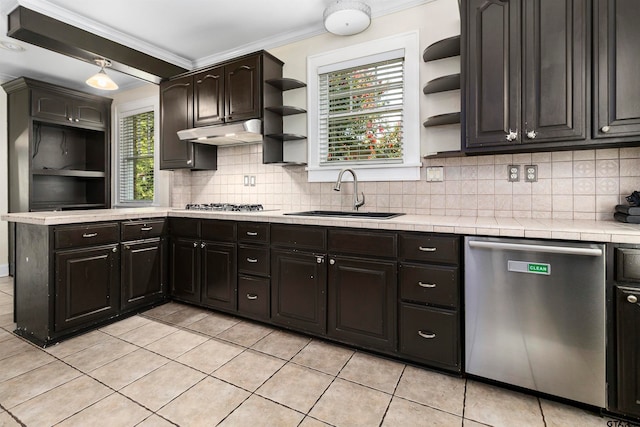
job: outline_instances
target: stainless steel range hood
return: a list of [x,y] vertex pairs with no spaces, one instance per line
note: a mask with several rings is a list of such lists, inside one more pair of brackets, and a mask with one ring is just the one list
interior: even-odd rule
[[214,145],[236,145],[262,142],[262,122],[258,119],[252,119],[244,122],[207,126],[183,130],[177,132],[178,136],[181,140],[187,140],[199,143]]

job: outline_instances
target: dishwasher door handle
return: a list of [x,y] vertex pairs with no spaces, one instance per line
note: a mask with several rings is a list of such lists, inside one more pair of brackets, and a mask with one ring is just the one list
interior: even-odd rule
[[563,246],[537,245],[530,244],[510,243],[496,242],[488,241],[470,240],[468,243],[471,248],[488,249],[507,250],[533,252],[550,253],[598,257],[603,255],[603,251],[599,248],[590,248]]

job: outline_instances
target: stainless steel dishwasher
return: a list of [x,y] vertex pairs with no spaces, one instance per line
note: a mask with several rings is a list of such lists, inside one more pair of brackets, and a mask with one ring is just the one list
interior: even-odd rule
[[465,237],[465,371],[470,374],[600,407],[606,407],[605,344],[605,244],[596,244],[500,238]]

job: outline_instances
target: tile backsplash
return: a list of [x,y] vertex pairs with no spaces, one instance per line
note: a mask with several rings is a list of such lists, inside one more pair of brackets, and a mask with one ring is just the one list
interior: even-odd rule
[[[596,220],[611,219],[615,204],[626,203],[624,197],[636,190],[640,190],[640,147],[629,148],[492,155],[423,159],[420,181],[388,182],[359,182],[359,190],[365,193],[366,202],[361,211],[398,211],[410,214],[422,214],[456,216],[485,216],[526,218],[585,219]],[[262,164],[262,148],[258,145],[218,148],[218,171],[174,171],[172,183],[172,207],[183,207],[188,203],[226,202],[231,203],[262,203],[266,209],[300,210],[317,209],[350,210],[353,202],[353,186],[345,182],[340,193],[333,191],[333,183],[308,183],[304,166],[279,166]],[[444,178],[443,182],[426,182],[426,168],[430,166],[444,166]],[[533,183],[523,182],[524,165],[538,165],[538,181]],[[521,175],[519,182],[508,182],[508,165],[520,165]],[[256,177],[256,186],[244,186],[244,175]]]

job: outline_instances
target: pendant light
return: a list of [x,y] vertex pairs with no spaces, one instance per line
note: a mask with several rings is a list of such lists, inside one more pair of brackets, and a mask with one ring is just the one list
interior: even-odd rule
[[104,69],[106,67],[110,67],[112,62],[107,59],[98,58],[94,60],[97,65],[101,67],[100,71],[86,80],[86,84],[92,87],[103,90],[117,90],[118,86],[106,73]]
[[331,33],[342,36],[353,35],[362,32],[370,25],[371,19],[371,10],[369,6],[361,1],[343,0],[338,0],[325,9],[324,14],[324,24],[326,29]]

